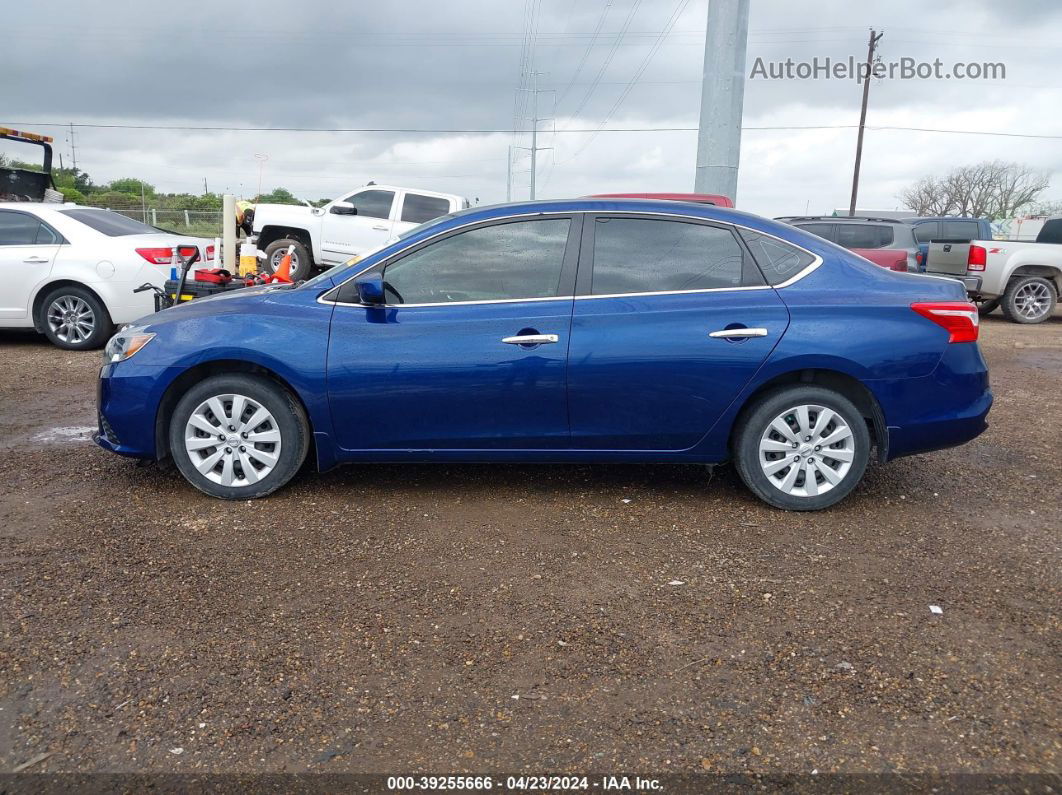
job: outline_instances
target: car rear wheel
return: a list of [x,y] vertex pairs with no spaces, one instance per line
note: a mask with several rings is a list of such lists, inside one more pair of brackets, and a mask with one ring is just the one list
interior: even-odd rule
[[265,252],[264,269],[271,273],[275,273],[279,269],[281,261],[286,254],[289,247],[294,246],[290,268],[290,277],[294,282],[306,279],[310,274],[313,264],[312,256],[306,246],[299,240],[292,238],[283,238],[275,241],[267,246]]
[[211,377],[192,387],[179,401],[170,419],[169,432],[170,451],[178,469],[193,486],[212,496],[227,499],[250,499],[265,496],[288,482],[296,473],[305,459],[309,445],[309,425],[301,405],[289,392],[269,379],[252,375],[234,374]]
[[1034,324],[1043,322],[1053,315],[1056,302],[1056,296],[1053,284],[1048,279],[1037,276],[1020,276],[1011,279],[1007,286],[1001,301],[1002,310],[1005,317],[1012,322],[1024,324]]
[[69,350],[88,350],[102,347],[110,336],[113,326],[109,313],[96,296],[87,289],[71,285],[57,288],[46,295],[40,307],[39,326],[50,341],[58,347]]
[[735,464],[743,481],[758,497],[772,506],[788,510],[817,510],[831,506],[846,497],[862,478],[869,458],[870,435],[860,411],[845,396],[821,387],[807,385],[784,388],[764,396],[742,420],[735,436],[734,451]]

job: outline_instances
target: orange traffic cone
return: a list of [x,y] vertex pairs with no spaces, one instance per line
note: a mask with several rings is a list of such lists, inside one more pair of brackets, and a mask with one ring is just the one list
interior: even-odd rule
[[284,283],[291,283],[290,272],[291,260],[295,245],[291,245],[282,259],[274,275],[276,281]]

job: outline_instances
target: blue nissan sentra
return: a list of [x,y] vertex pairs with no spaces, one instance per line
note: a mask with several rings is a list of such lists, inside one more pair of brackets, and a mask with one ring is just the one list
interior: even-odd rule
[[749,490],[774,507],[795,510],[822,509],[843,499],[859,482],[873,452],[879,461],[965,443],[983,431],[992,401],[986,365],[977,344],[978,315],[959,281],[887,271],[812,234],[736,210],[666,201],[580,199],[473,208],[428,222],[358,260],[301,284],[247,289],[192,302],[144,318],[110,339],[99,381],[99,446],[125,456],[172,460],[190,483],[211,496],[241,500],[267,495],[286,483],[311,454],[320,470],[353,461],[661,462],[714,464],[732,460]]

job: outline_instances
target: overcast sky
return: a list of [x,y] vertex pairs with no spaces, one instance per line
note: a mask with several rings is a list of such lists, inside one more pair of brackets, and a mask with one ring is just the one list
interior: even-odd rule
[[[396,2],[317,0],[256,0],[250,3],[50,0],[46,3],[5,3],[4,67],[0,72],[0,124],[52,134],[69,165],[68,132],[44,122],[241,127],[406,128],[420,130],[511,130],[523,103],[514,99],[531,62],[539,77],[541,129],[538,179],[540,198],[620,191],[692,191],[696,132],[609,132],[613,128],[696,127],[708,0],[400,0]],[[822,1],[752,0],[747,70],[757,60],[864,59],[869,27],[885,31],[879,51],[886,62],[908,56],[927,61],[1004,62],[1007,79],[873,81],[867,125],[1062,136],[1059,29],[1062,3],[1055,0]],[[77,164],[99,183],[125,176],[141,176],[165,191],[202,192],[204,177],[211,190],[253,196],[258,188],[258,154],[268,155],[261,178],[264,191],[280,185],[305,198],[333,197],[368,180],[461,193],[485,203],[505,200],[507,146],[528,144],[529,119],[518,118],[519,134],[191,131],[76,128]],[[737,202],[740,207],[771,215],[847,206],[861,90],[856,80],[752,80],[745,85],[744,127],[849,126],[822,130],[744,130]],[[859,206],[896,209],[898,191],[921,176],[984,159],[1016,160],[1053,174],[1046,198],[1062,201],[1062,140],[868,129]],[[523,154],[515,163],[514,199],[528,196],[528,158]],[[596,129],[608,119],[600,134],[563,131]],[[525,35],[529,15],[537,36]]]

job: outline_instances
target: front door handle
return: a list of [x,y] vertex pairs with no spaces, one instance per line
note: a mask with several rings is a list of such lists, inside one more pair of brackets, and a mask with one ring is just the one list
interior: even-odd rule
[[39,264],[50,262],[48,258],[34,257],[30,257],[23,260],[24,263]]
[[522,345],[529,345],[550,344],[559,342],[559,336],[555,334],[528,334],[503,338],[502,342],[507,344]]
[[741,339],[755,337],[765,337],[768,333],[766,328],[731,328],[710,332],[709,336],[713,338],[734,339]]
[[388,227],[384,225],[375,225],[371,228],[378,231],[387,231]]

